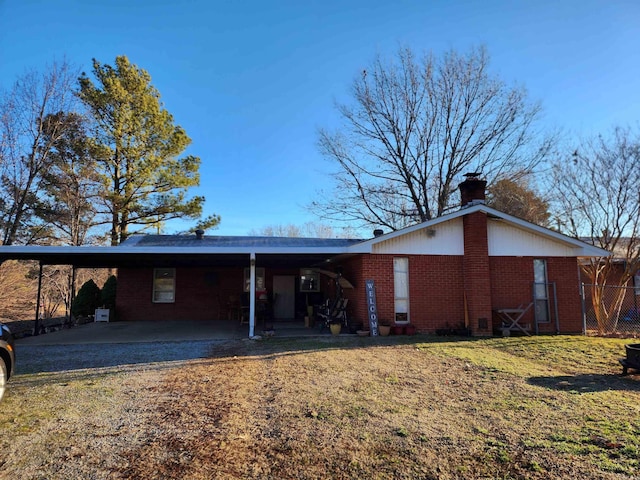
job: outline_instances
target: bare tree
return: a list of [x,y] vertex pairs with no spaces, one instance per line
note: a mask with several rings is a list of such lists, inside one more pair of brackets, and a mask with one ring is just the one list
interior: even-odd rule
[[74,103],[73,85],[77,75],[66,62],[50,64],[43,73],[32,71],[18,78],[10,92],[5,93],[0,100],[0,229],[3,245],[10,245],[17,241],[29,244],[42,235],[43,225],[38,225],[34,212],[37,203],[42,173],[47,169],[51,161],[50,155],[53,144],[64,131],[64,124],[44,120],[52,114],[72,111]]
[[298,226],[291,224],[284,225],[283,223],[279,225],[268,225],[261,228],[256,229],[252,229],[249,233],[249,235],[256,236],[279,237],[301,237],[303,236],[301,228]]
[[593,258],[581,266],[591,284],[592,301],[600,333],[607,333],[615,331],[624,296],[624,289],[617,289],[617,294],[606,298],[605,291],[612,282],[619,286],[626,286],[640,267],[640,197],[637,189],[640,184],[640,136],[625,128],[616,128],[610,137],[601,136],[587,141],[567,159],[556,163],[554,171],[555,189],[558,205],[558,217],[561,227],[573,236],[586,238],[597,246],[614,253],[611,257]]
[[[70,298],[69,281],[71,274],[71,267],[64,265],[48,265],[43,268],[43,278],[41,296],[41,303],[40,307],[43,318],[50,318],[63,315],[69,311],[70,305]],[[33,271],[34,277],[37,275]]]
[[321,152],[339,167],[333,175],[337,186],[331,195],[311,205],[312,210],[324,219],[350,221],[362,225],[377,225],[395,229],[442,215],[454,206],[453,195],[462,175],[470,171],[482,172],[489,182],[515,171],[530,172],[546,157],[552,144],[551,138],[538,141],[536,125],[541,109],[538,103],[529,103],[525,89],[507,87],[502,81],[489,73],[489,56],[481,47],[463,55],[451,50],[440,58],[428,54],[418,61],[410,49],[400,49],[394,61],[387,62],[379,57],[355,80],[352,88],[353,102],[336,106],[345,126],[336,133],[320,130],[319,145]]
[[27,262],[12,260],[4,261],[0,266],[0,317],[6,320],[21,320],[30,316],[32,317],[35,310],[36,286],[36,281],[28,275],[30,270],[34,267],[33,262]]
[[315,222],[308,222],[300,226],[292,224],[280,225],[270,225],[257,229],[252,229],[248,235],[282,237],[295,237],[318,238],[358,238],[355,230],[348,228],[341,228],[337,229],[329,225]]

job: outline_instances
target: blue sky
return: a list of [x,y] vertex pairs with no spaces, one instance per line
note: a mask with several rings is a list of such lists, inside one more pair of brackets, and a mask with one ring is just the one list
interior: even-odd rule
[[[615,125],[637,126],[640,101],[640,2],[633,0],[439,1],[417,0],[229,1],[203,0],[181,1],[152,0],[71,1],[0,0],[0,87],[8,88],[18,75],[62,57],[89,73],[92,58],[111,65],[117,55],[127,55],[132,62],[147,70],[164,103],[193,141],[188,153],[201,156],[201,187],[192,192],[207,196],[206,213],[220,213],[223,222],[215,234],[239,236],[266,225],[301,223],[317,220],[304,209],[318,189],[331,187],[326,174],[332,167],[317,153],[317,131],[319,127],[334,128],[339,125],[334,101],[347,101],[352,80],[379,54],[391,55],[401,46],[438,53],[452,48],[462,51],[484,44],[492,57],[491,70],[507,82],[527,86],[531,99],[543,102],[545,127],[562,129],[571,138],[607,131]],[[170,224],[169,231],[182,226]]]

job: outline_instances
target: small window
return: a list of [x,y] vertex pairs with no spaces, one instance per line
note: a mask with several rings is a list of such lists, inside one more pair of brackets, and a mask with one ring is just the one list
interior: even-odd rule
[[153,297],[152,299],[153,303],[175,303],[175,268],[158,268],[154,269],[153,292]]
[[302,269],[300,272],[300,292],[320,292],[320,284],[319,273],[316,271],[308,269]]

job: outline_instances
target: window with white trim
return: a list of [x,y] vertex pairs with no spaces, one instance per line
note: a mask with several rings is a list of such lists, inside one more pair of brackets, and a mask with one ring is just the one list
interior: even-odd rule
[[409,303],[409,294],[408,279],[409,275],[408,264],[408,258],[404,257],[397,257],[393,259],[394,261],[394,294],[395,322],[401,324],[410,322],[408,309]]
[[533,259],[534,269],[534,286],[535,318],[537,323],[550,323],[549,294],[547,274],[547,262],[543,259]]
[[154,268],[153,287],[153,294],[152,299],[153,303],[175,303],[175,268]]

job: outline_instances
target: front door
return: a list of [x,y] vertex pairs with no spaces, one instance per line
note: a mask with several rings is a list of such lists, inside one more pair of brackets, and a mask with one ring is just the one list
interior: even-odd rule
[[291,319],[295,317],[295,281],[296,277],[292,275],[277,275],[273,277],[274,308],[274,318],[279,319]]

